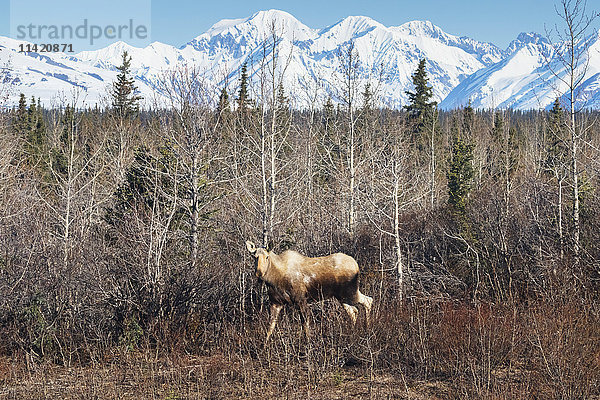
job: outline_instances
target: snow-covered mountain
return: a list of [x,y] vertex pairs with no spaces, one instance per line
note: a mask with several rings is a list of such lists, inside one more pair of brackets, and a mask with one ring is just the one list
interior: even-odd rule
[[[568,74],[565,68],[560,61],[560,54],[566,52],[560,48],[557,54],[551,43],[536,33],[521,33],[516,40],[511,43],[506,51],[506,57],[499,62],[481,69],[462,81],[439,105],[443,108],[450,109],[466,105],[470,99],[473,106],[479,108],[492,108],[535,109],[548,108],[557,97],[564,95],[567,91]],[[589,43],[587,57],[582,59],[580,65],[587,67],[580,89],[578,107],[600,108],[600,33],[595,33],[582,42],[580,46]]]
[[[4,81],[11,83],[0,88],[0,98],[9,89],[8,105],[16,104],[19,93],[40,98],[46,105],[57,105],[76,98],[79,106],[104,102],[117,73],[115,68],[121,64],[123,50],[132,56],[132,73],[148,107],[165,99],[160,84],[172,70],[195,69],[203,74],[216,93],[225,85],[232,92],[237,89],[240,67],[246,61],[252,80],[256,83],[269,74],[260,73],[261,64],[271,65],[272,36],[275,31],[278,57],[277,72],[284,73],[284,86],[297,107],[305,107],[316,94],[319,102],[328,96],[339,97],[342,78],[341,54],[352,44],[358,57],[358,91],[369,81],[385,105],[397,108],[406,103],[406,90],[412,90],[411,76],[421,58],[427,58],[427,68],[435,98],[445,108],[461,106],[471,99],[476,107],[496,106],[522,108],[542,108],[555,99],[542,85],[550,78],[544,70],[545,59],[552,56],[552,46],[537,34],[521,34],[505,51],[492,44],[448,34],[428,21],[412,21],[399,26],[387,27],[367,17],[351,16],[323,29],[309,28],[291,15],[281,10],[258,11],[248,18],[219,21],[207,31],[179,48],[156,42],[144,48],[133,47],[123,42],[117,42],[103,49],[75,54],[53,53],[18,53],[20,41],[0,37],[0,66],[5,72]],[[585,95],[592,99],[599,97],[600,68],[591,68]],[[260,85],[256,84],[252,88],[257,91]],[[260,93],[252,93],[256,99]]]

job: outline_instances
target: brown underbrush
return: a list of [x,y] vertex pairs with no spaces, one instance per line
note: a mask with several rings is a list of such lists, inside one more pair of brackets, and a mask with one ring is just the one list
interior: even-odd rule
[[21,352],[4,356],[0,362],[0,399],[68,398],[72,399],[137,398],[168,399],[215,398],[318,398],[331,399],[364,398],[465,399],[600,399],[600,336],[598,310],[587,305],[571,302],[553,303],[541,302],[491,304],[409,299],[402,302],[377,302],[371,327],[360,325],[353,331],[338,305],[330,302],[318,303],[312,307],[312,333],[310,342],[301,334],[297,313],[290,309],[283,313],[271,342],[263,349],[266,311],[244,321],[205,325],[199,320],[189,319],[187,327],[162,326],[164,343],[145,335],[135,347],[125,344],[95,347],[93,353],[67,364],[46,359],[36,360],[32,355]]

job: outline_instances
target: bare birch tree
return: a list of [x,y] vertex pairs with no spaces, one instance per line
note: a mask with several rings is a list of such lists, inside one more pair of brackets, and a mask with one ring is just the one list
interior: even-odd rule
[[359,166],[359,156],[361,144],[357,130],[357,125],[360,113],[357,109],[358,97],[360,93],[359,72],[360,61],[352,41],[345,46],[339,49],[337,55],[339,66],[338,73],[339,86],[332,88],[334,96],[341,104],[343,108],[343,114],[337,117],[343,116],[344,126],[340,126],[339,132],[334,132],[336,143],[329,151],[328,157],[330,162],[330,166],[337,176],[342,179],[348,187],[344,191],[347,197],[345,224],[347,230],[352,238],[356,229],[357,199],[357,174]]
[[209,144],[214,143],[218,127],[219,117],[215,118],[214,112],[217,89],[211,85],[200,70],[192,68],[172,70],[164,77],[161,87],[167,99],[169,111],[162,112],[162,123],[157,136],[162,137],[167,147],[175,158],[178,165],[176,178],[182,186],[182,192],[177,194],[179,201],[186,214],[191,262],[197,262],[200,243],[200,234],[209,212],[209,204],[210,196],[208,189],[209,184],[207,174],[208,166],[219,156],[215,152],[211,153],[207,151]]
[[[51,128],[51,139],[47,150],[49,154],[45,158],[47,164],[45,169],[48,173],[48,177],[42,177],[41,189],[38,193],[39,199],[47,205],[60,228],[56,235],[61,243],[62,266],[65,270],[69,269],[72,248],[79,244],[76,240],[79,229],[79,234],[89,229],[99,218],[99,206],[106,198],[94,198],[95,186],[105,167],[105,135],[93,139],[81,130],[82,114],[77,108],[77,95],[75,95],[72,103],[67,105],[63,111],[59,110],[53,113],[54,123]],[[82,218],[95,213],[96,220]]]
[[579,154],[582,144],[582,136],[588,128],[578,123],[578,115],[585,104],[580,104],[580,95],[579,90],[587,75],[589,62],[589,52],[593,37],[590,33],[592,25],[599,14],[595,12],[587,13],[587,0],[561,0],[556,9],[558,15],[564,23],[563,27],[556,26],[546,35],[555,38],[551,41],[555,57],[558,61],[558,65],[548,62],[548,66],[556,78],[567,88],[565,97],[567,102],[569,115],[567,126],[569,131],[570,175],[572,188],[573,206],[572,211],[573,229],[572,239],[575,266],[579,266],[581,249],[580,202],[580,181]]
[[[260,58],[257,63],[258,68],[254,73],[254,86],[249,85],[250,79],[242,74],[235,123],[232,128],[235,132],[233,136],[235,158],[230,164],[235,170],[231,172],[232,184],[238,187],[238,191],[243,194],[245,211],[244,218],[252,231],[259,225],[262,245],[268,247],[273,245],[277,235],[276,230],[282,219],[282,214],[279,209],[285,192],[285,181],[289,178],[281,174],[286,166],[284,154],[289,151],[288,137],[291,131],[291,108],[285,99],[284,86],[284,78],[291,59],[293,48],[284,56],[280,56],[281,34],[277,26],[277,21],[272,21],[269,35],[263,39]],[[256,99],[250,103],[249,101],[242,102],[242,91],[246,92],[255,88]]]
[[428,194],[429,189],[419,183],[419,169],[415,163],[416,159],[411,153],[411,146],[406,142],[407,130],[403,123],[385,129],[379,140],[374,147],[374,153],[369,155],[377,161],[377,181],[374,192],[369,196],[365,196],[365,202],[370,203],[371,212],[366,213],[371,222],[380,232],[393,238],[394,244],[395,269],[398,277],[399,299],[403,298],[408,263],[403,256],[403,242],[400,223],[402,215],[410,206],[415,204]]

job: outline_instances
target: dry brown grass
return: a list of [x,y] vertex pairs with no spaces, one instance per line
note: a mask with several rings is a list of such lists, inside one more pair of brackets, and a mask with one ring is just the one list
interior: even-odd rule
[[432,382],[416,382],[407,388],[397,376],[384,371],[378,371],[372,380],[363,368],[340,368],[337,372],[321,375],[311,374],[307,365],[281,370],[269,371],[260,368],[259,363],[250,361],[245,362],[246,371],[240,370],[240,365],[223,356],[180,356],[169,359],[156,359],[148,353],[136,353],[127,359],[100,366],[77,367],[69,368],[47,364],[37,366],[34,371],[29,371],[18,361],[7,359],[1,360],[3,371],[1,378],[0,399],[188,399],[233,398],[261,399],[270,398],[303,399],[309,398],[328,399],[374,398],[379,399],[436,399],[448,392],[447,384]]
[[158,344],[146,345],[133,351],[122,346],[106,347],[94,361],[66,366],[44,361],[33,362],[18,354],[0,359],[0,399],[192,399],[229,398],[348,399],[352,398],[397,399],[596,399],[600,398],[600,333],[598,316],[590,308],[575,304],[473,305],[454,302],[419,301],[401,305],[380,306],[371,327],[360,327],[352,333],[338,308],[331,303],[314,306],[313,311],[313,339],[309,345],[299,334],[297,316],[292,312],[285,312],[268,348],[262,348],[266,317],[251,321],[227,324],[209,341],[196,329],[192,336],[178,341],[186,344],[175,350]]

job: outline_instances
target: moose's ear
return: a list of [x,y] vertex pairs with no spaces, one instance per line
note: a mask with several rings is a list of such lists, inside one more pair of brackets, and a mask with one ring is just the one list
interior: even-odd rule
[[254,243],[250,241],[246,241],[246,246],[249,252],[253,254],[253,255],[255,254],[257,250],[255,245]]

